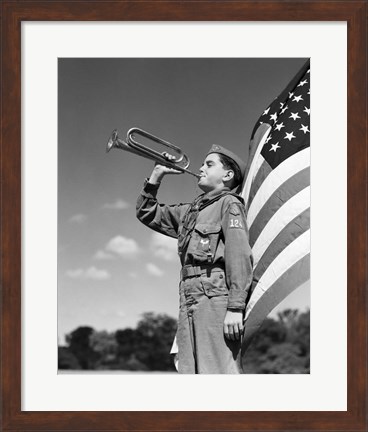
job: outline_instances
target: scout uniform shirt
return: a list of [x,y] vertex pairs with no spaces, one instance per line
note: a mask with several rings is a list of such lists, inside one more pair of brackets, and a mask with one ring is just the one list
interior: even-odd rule
[[[190,204],[165,205],[157,202],[156,196],[159,185],[151,184],[146,180],[142,191],[137,201],[137,218],[148,227],[162,234],[178,239],[178,252],[182,266],[181,279],[188,277],[197,276],[201,277],[205,294],[210,297],[219,295],[228,294],[228,309],[244,309],[252,279],[252,258],[248,238],[243,201],[241,197],[231,193],[229,188],[200,195]],[[222,280],[225,273],[226,283]]]

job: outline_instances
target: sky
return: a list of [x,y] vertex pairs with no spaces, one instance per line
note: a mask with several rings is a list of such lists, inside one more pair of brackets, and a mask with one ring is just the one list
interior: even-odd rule
[[[90,326],[97,330],[111,331],[135,326],[145,312],[165,313],[177,318],[179,301],[178,290],[180,266],[175,240],[153,232],[138,221],[135,215],[135,203],[145,179],[150,176],[154,162],[115,148],[106,154],[106,144],[113,130],[117,128],[120,138],[125,139],[127,131],[133,127],[141,128],[180,147],[191,160],[190,169],[196,173],[212,144],[223,145],[247,161],[249,140],[255,123],[268,105],[284,88],[305,62],[306,58],[262,59],[234,58],[145,58],[97,59],[59,58],[58,63],[58,341],[63,345],[65,335],[80,326]],[[200,192],[195,177],[184,174],[164,178],[158,194],[159,201],[165,203],[191,202]],[[288,307],[304,310],[310,306],[310,287],[309,282],[294,292],[272,312],[271,316]],[[153,149],[164,151],[168,149],[152,144]]]

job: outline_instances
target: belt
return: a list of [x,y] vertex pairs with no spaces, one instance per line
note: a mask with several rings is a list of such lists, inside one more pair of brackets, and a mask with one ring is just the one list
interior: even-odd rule
[[205,275],[209,276],[211,273],[216,272],[224,272],[224,267],[222,266],[204,266],[199,266],[185,265],[181,270],[181,279],[183,280],[187,278],[196,276]]

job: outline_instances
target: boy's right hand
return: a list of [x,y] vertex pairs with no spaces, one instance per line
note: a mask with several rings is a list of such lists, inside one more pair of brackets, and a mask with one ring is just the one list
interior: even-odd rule
[[[167,174],[180,174],[184,173],[182,171],[167,167],[167,166],[163,165],[158,162],[156,162],[152,173],[149,182],[154,184],[157,183],[161,182],[162,178]],[[169,160],[174,160],[176,156],[173,156],[166,152],[163,152],[162,155]]]

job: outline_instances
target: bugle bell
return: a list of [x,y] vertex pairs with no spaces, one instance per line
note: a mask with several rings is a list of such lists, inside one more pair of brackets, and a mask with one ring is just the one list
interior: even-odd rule
[[[187,169],[190,165],[190,161],[187,155],[183,153],[181,149],[171,143],[153,135],[139,128],[135,127],[128,130],[126,141],[124,141],[119,137],[116,129],[113,131],[107,143],[106,152],[109,152],[112,148],[116,148],[130,152],[154,161],[160,164],[192,175],[200,179],[200,176]],[[176,152],[178,156],[175,156],[174,159],[170,160],[161,153],[137,141],[134,136],[136,136],[139,135],[147,139],[163,145],[170,148]]]

